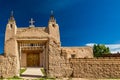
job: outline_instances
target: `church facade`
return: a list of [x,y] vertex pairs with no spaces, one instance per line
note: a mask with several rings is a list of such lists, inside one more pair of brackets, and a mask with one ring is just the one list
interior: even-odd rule
[[37,27],[33,24],[34,22],[32,18],[28,27],[17,27],[16,22],[12,13],[6,27],[5,36],[4,55],[2,56],[0,56],[1,62],[1,69],[0,76],[5,77],[21,76],[20,75],[20,69],[24,67],[24,68],[31,67],[43,67],[45,70],[47,76],[54,77],[64,77],[68,75],[72,74],[72,69],[68,63],[70,58],[93,58],[93,52],[91,47],[61,47],[60,36],[59,30],[59,26],[56,21],[54,17],[53,13],[52,13],[49,19],[47,27]]

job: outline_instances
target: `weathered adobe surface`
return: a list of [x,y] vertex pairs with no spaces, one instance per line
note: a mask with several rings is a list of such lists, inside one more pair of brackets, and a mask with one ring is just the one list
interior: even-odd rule
[[57,44],[54,40],[50,40],[49,43],[49,70],[47,71],[49,71],[47,76],[54,77],[66,77],[70,76],[72,72],[72,68],[71,68],[69,63],[66,62],[64,56],[61,56],[61,51],[60,44]]
[[63,54],[62,56],[62,51],[60,46],[55,40],[51,39],[49,41],[49,62],[48,75],[46,76],[54,77],[58,77],[56,78],[63,77],[67,77],[84,78],[120,78],[120,59],[119,57],[113,58],[87,58],[83,59],[85,58],[69,59],[69,62],[64,56]]
[[120,78],[120,57],[116,58],[118,57],[114,58],[101,58],[95,59],[97,58],[87,59],[70,59],[70,63],[73,69],[72,77],[83,78]]
[[2,55],[0,55],[0,78],[5,78],[17,76],[16,73],[17,70],[15,69],[17,69],[16,58],[15,56],[6,56],[6,57]]
[[74,58],[93,58],[93,51],[92,47],[86,47],[88,46],[84,47],[64,47],[60,48],[62,49],[62,56],[63,54],[66,59],[72,58],[71,57],[71,55],[75,55]]

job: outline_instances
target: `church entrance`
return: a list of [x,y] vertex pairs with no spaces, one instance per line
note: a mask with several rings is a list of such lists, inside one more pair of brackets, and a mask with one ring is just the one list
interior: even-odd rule
[[37,50],[22,50],[21,57],[21,67],[43,67],[44,61],[43,51]]
[[[41,77],[41,73],[40,71],[41,69],[45,70],[45,73],[47,73],[48,69],[48,51],[49,51],[47,39],[39,39],[35,40],[18,40],[18,49],[19,57],[20,65],[20,69],[26,69],[26,71],[20,75],[34,75],[32,76],[36,75],[34,76],[38,75],[36,76],[40,75]],[[35,72],[33,73],[26,73],[28,72]]]
[[23,41],[18,41],[18,46],[20,58],[20,66],[21,68],[34,67],[39,67],[46,68],[47,62],[47,57],[46,53],[48,48],[46,46],[46,41],[44,40],[21,40]]
[[39,56],[40,58],[39,53],[27,53],[27,67],[39,67],[40,65],[40,61]]
[[43,53],[41,51],[37,50],[22,50],[21,57],[21,67],[43,67],[40,65],[43,65],[43,59],[42,61],[43,57],[42,59],[43,55],[42,56]]

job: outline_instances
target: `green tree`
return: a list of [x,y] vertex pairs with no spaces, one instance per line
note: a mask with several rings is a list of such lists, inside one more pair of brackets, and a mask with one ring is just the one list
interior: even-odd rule
[[110,54],[110,52],[109,47],[104,46],[106,45],[100,44],[94,44],[93,49],[94,57],[101,57],[103,53],[104,54]]

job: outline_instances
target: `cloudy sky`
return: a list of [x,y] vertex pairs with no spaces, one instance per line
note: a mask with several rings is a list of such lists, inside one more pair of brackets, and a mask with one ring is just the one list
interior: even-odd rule
[[50,15],[50,11],[53,10],[54,12],[55,17],[60,27],[61,40],[62,46],[85,46],[92,43],[100,44],[104,44],[107,46],[109,46],[112,52],[116,52],[120,51],[120,0],[0,0],[0,53],[4,52],[3,51],[4,40],[4,36],[6,25],[8,21],[9,16],[11,11],[14,11],[14,15],[18,27],[25,27],[29,26],[29,22],[30,18],[33,18],[35,21],[35,25],[38,26],[47,26],[49,17]]

